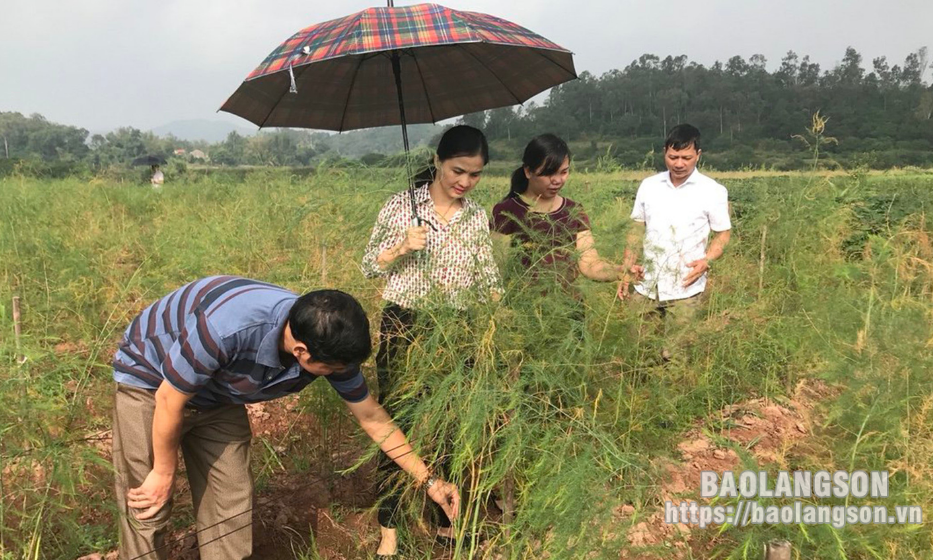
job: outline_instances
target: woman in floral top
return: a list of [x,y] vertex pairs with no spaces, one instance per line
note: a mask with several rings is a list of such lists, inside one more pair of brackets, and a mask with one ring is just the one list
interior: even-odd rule
[[[416,312],[436,306],[464,309],[472,302],[501,295],[499,272],[493,259],[487,215],[481,206],[464,196],[477,185],[488,159],[488,145],[482,132],[470,126],[455,126],[441,137],[434,159],[434,171],[425,183],[415,189],[416,216],[412,215],[410,196],[406,190],[391,197],[380,212],[361,265],[367,277],[386,276],[383,298],[386,302],[380,324],[380,344],[376,359],[377,372],[380,389],[379,401],[388,409],[394,408],[387,398],[400,374],[394,359],[407,347]],[[382,539],[376,554],[380,556],[391,556],[397,552],[396,516],[399,496],[386,483],[396,468],[390,460],[380,465],[384,491],[379,511]],[[453,531],[446,516],[440,513],[438,523],[438,537],[453,538]]]

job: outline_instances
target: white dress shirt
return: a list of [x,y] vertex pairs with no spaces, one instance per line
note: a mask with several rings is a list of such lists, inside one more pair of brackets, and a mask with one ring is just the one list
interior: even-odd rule
[[686,288],[681,284],[690,271],[687,263],[705,257],[710,231],[719,232],[731,229],[727,188],[695,170],[684,183],[674,188],[668,171],[646,178],[638,188],[631,218],[645,224],[646,230],[644,243],[645,273],[644,279],[634,289],[643,296],[660,301],[676,300],[691,297],[704,291],[707,279],[706,273]]

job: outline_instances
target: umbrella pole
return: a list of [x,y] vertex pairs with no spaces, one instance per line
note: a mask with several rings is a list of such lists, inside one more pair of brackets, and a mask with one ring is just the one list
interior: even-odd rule
[[[420,225],[420,219],[418,215],[415,201],[414,184],[410,156],[410,147],[408,135],[402,87],[400,61],[400,57],[398,51],[393,51],[391,55],[392,66],[396,84],[405,156],[407,174],[409,186],[408,188],[411,207],[413,225]],[[390,8],[393,0],[389,0]]]

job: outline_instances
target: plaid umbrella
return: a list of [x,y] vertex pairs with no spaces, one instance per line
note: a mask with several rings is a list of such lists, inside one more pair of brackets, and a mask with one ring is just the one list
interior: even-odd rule
[[244,118],[261,127],[300,127],[340,131],[401,124],[409,178],[413,216],[415,209],[406,123],[436,122],[453,116],[521,103],[548,88],[576,78],[571,52],[520,26],[494,16],[450,9],[433,3],[394,8],[391,0],[388,7],[371,8],[346,17],[306,27],[281,44],[253,71],[220,109]]
[[[436,122],[453,116],[521,103],[548,88],[577,77],[570,52],[527,29],[494,16],[450,9],[433,3],[410,6],[371,8],[346,17],[316,24],[299,31],[268,55],[220,109],[240,116],[261,127],[299,127],[342,131],[379,126],[403,124],[398,98],[401,94],[406,123]],[[401,78],[401,92],[395,87],[397,78]]]

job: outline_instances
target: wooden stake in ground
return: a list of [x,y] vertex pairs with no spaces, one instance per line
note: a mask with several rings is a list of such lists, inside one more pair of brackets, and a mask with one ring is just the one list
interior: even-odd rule
[[765,256],[765,250],[767,233],[768,229],[767,224],[765,224],[762,229],[759,265],[759,274],[758,297],[759,300],[762,295],[764,280]]
[[764,560],[791,560],[792,556],[792,548],[790,542],[781,540],[783,541],[772,541],[765,546],[764,556]]
[[326,269],[327,265],[326,258],[326,243],[322,241],[321,246],[321,285],[326,287]]
[[12,301],[13,311],[14,333],[15,341],[16,359],[19,364],[26,362],[26,357],[22,354],[21,347],[21,322],[20,299],[18,296],[14,296]]
[[506,538],[510,538],[510,527],[514,519],[515,505],[515,495],[514,481],[512,477],[508,476],[503,483],[503,496],[501,509],[503,513],[503,524],[505,528],[505,534]]

